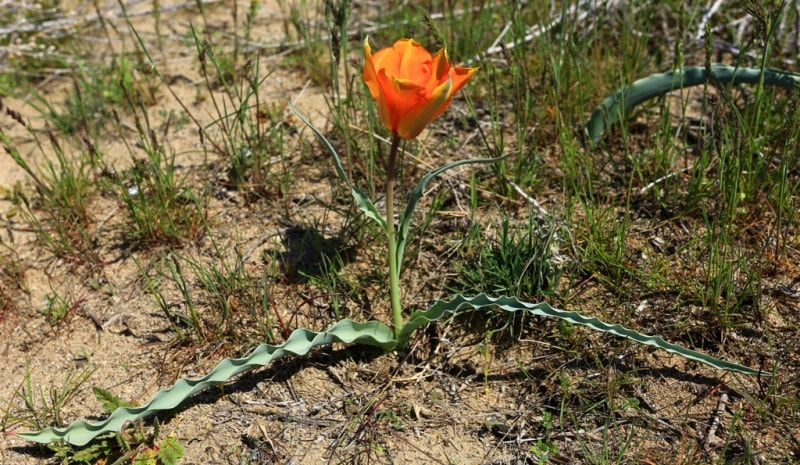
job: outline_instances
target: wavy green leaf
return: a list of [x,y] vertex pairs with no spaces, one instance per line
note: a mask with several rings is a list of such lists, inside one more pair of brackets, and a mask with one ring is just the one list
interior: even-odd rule
[[454,314],[463,309],[478,309],[490,307],[496,307],[506,311],[513,312],[522,311],[532,315],[552,317],[558,318],[573,324],[583,325],[595,330],[620,336],[642,344],[657,347],[671,353],[679,355],[685,358],[703,363],[718,369],[750,375],[770,376],[768,372],[753,369],[737,364],[718,359],[705,354],[664,341],[661,337],[643,334],[616,324],[609,324],[593,317],[587,317],[577,312],[556,309],[545,303],[534,304],[520,301],[512,297],[490,297],[484,294],[480,294],[472,297],[457,295],[449,301],[440,301],[428,310],[416,312],[411,315],[402,332],[398,341],[398,347],[402,347],[415,330],[429,323]]
[[404,212],[399,218],[400,224],[397,233],[397,254],[398,276],[402,267],[405,246],[408,238],[411,220],[414,212],[419,201],[424,195],[424,191],[427,185],[432,179],[446,171],[459,166],[468,164],[491,163],[503,160],[510,155],[494,158],[485,158],[467,159],[455,161],[436,169],[430,171],[423,176],[412,191],[409,197],[409,201]]
[[336,171],[341,181],[345,183],[351,190],[351,194],[359,208],[364,212],[367,217],[375,221],[382,229],[386,234],[387,230],[387,223],[366,193],[352,183],[344,170],[343,166],[337,152],[332,145],[322,133],[314,127],[308,119],[289,101],[289,106],[302,122],[311,129],[327,148],[333,157]]
[[129,422],[135,421],[157,412],[173,409],[190,396],[208,387],[228,380],[236,375],[254,368],[263,366],[287,354],[304,355],[317,346],[339,342],[348,344],[357,343],[377,347],[385,351],[393,350],[396,344],[393,331],[383,323],[376,321],[361,323],[342,319],[325,332],[316,332],[304,329],[296,329],[283,344],[276,345],[262,344],[256,348],[246,357],[235,359],[224,359],[205,377],[193,379],[180,379],[170,388],[157,392],[147,404],[133,408],[118,408],[105,420],[98,422],[76,421],[65,428],[57,428],[49,427],[39,431],[17,433],[24,439],[41,443],[61,441],[77,446],[83,446],[98,436],[110,432],[118,432]]
[[685,67],[678,71],[655,74],[636,81],[631,85],[618,90],[604,100],[593,112],[586,125],[586,134],[592,146],[597,144],[605,131],[619,120],[626,118],[634,107],[649,99],[661,96],[675,90],[710,82],[716,85],[727,84],[733,85],[742,83],[755,84],[762,82],[767,85],[776,86],[788,89],[800,88],[800,75],[773,69],[752,68],[738,68],[722,64],[712,64],[708,70],[704,67]]
[[770,372],[765,372],[715,358],[708,355],[667,342],[657,336],[646,335],[619,325],[606,323],[596,318],[584,316],[580,313],[556,309],[545,303],[534,304],[520,301],[512,297],[491,297],[481,294],[473,297],[457,296],[448,301],[438,301],[430,310],[414,312],[404,327],[399,339],[395,339],[392,329],[377,320],[364,323],[343,320],[337,323],[326,332],[315,332],[304,329],[296,329],[282,345],[261,344],[247,357],[223,360],[205,377],[193,379],[179,379],[171,388],[157,392],[148,404],[134,408],[118,408],[106,420],[94,423],[79,419],[65,428],[46,428],[39,431],[17,433],[20,437],[34,442],[45,443],[60,441],[77,446],[83,446],[102,434],[121,431],[126,424],[148,416],[156,412],[173,409],[190,396],[210,386],[227,381],[234,376],[248,370],[265,365],[287,354],[304,355],[317,346],[338,342],[347,344],[356,343],[377,347],[385,351],[404,346],[413,332],[426,324],[455,314],[464,309],[473,310],[490,307],[495,307],[511,312],[522,311],[532,315],[560,318],[568,322],[619,336],[703,363],[718,369],[750,375],[770,376]]

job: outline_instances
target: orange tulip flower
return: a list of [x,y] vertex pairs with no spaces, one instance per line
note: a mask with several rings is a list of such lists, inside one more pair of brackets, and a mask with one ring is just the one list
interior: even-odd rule
[[404,139],[413,139],[432,121],[438,117],[450,104],[455,93],[465,85],[478,68],[451,67],[444,47],[432,56],[422,45],[412,39],[400,39],[391,47],[380,50],[373,55],[368,40],[364,40],[365,63],[363,71],[363,78],[379,107],[381,120],[386,127]]

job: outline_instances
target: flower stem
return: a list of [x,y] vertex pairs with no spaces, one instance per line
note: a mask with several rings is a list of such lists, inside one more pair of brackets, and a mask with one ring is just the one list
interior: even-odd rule
[[397,134],[393,134],[391,147],[387,163],[386,186],[386,198],[385,196],[388,249],[389,275],[389,281],[391,304],[395,335],[396,337],[400,336],[403,326],[403,321],[399,283],[399,269],[397,245],[395,230],[393,202],[394,180],[394,175],[395,167],[399,146],[401,139]]

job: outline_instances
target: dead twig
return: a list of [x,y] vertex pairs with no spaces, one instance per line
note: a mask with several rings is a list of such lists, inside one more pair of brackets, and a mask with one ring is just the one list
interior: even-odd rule
[[707,452],[713,444],[717,442],[716,433],[722,421],[723,416],[727,407],[729,399],[727,393],[722,392],[718,401],[717,406],[711,420],[704,446]]
[[542,216],[547,216],[549,215],[546,209],[544,209],[538,201],[534,198],[526,194],[522,189],[522,188],[512,181],[507,176],[505,179],[518,194],[536,209],[538,213]]

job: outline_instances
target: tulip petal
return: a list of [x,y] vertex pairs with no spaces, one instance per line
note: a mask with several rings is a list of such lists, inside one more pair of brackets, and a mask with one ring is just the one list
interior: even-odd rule
[[376,71],[385,70],[388,76],[400,76],[400,63],[407,48],[411,47],[412,39],[399,39],[392,47],[388,47],[380,50],[374,55],[374,64]]
[[477,70],[477,68],[452,67],[449,71],[449,75],[453,82],[452,94],[454,94],[464,86]]
[[373,58],[376,71],[383,69],[387,70],[387,74],[393,75],[397,74],[399,67],[397,64],[399,61],[399,57],[393,48],[384,48],[375,53]]
[[387,76],[385,69],[378,72],[378,83],[380,87],[380,95],[379,104],[381,119],[385,126],[394,132],[398,132],[401,122],[414,108],[425,104],[426,100],[424,87],[419,86],[410,80],[404,79],[399,79]]
[[431,63],[432,59],[430,53],[425,50],[422,45],[412,40],[406,45],[401,45],[401,51],[395,49],[400,57],[399,68],[395,76],[411,80],[420,85],[425,85],[429,82],[431,74]]
[[451,90],[452,86],[451,80],[449,77],[441,85],[435,88],[427,100],[423,100],[423,104],[412,107],[400,120],[396,133],[405,139],[413,139],[432,121],[442,113],[447,107],[452,98],[452,94]]
[[450,69],[450,65],[445,46],[433,55],[432,60],[432,78],[436,80],[437,83],[442,82],[445,76],[449,73]]
[[376,101],[380,101],[380,88],[378,82],[377,74],[374,61],[374,58],[371,52],[371,48],[368,41],[368,37],[366,37],[364,41],[364,50],[365,62],[362,74],[362,78],[368,87],[371,95]]

